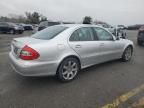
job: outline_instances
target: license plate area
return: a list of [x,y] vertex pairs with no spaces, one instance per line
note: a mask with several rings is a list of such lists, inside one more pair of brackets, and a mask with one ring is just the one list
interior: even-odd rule
[[14,52],[17,56],[18,53],[18,50],[20,50],[16,47],[14,47]]
[[12,45],[13,49],[12,47],[14,55],[18,57],[20,53],[20,49],[14,45]]

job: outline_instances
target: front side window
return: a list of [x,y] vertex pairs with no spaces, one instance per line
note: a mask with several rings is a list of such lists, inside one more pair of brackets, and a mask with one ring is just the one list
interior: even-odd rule
[[59,26],[52,26],[50,27],[49,27],[39,32],[38,32],[35,34],[31,36],[33,38],[47,40],[49,40],[53,38],[68,28],[69,27]]
[[94,39],[94,37],[92,29],[87,27],[83,27],[85,28],[81,28],[77,30],[71,35],[70,40],[71,41],[93,41]]
[[94,28],[95,33],[96,32],[98,39],[98,40],[107,41],[109,40],[113,40],[113,38],[111,34],[105,30],[101,28]]
[[80,31],[78,30],[76,30],[71,36],[69,40],[72,41],[80,41],[79,34]]

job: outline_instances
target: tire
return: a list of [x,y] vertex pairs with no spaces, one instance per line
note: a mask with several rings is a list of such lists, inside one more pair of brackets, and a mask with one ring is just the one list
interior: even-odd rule
[[125,50],[122,56],[122,61],[126,62],[131,60],[133,52],[133,48],[130,46],[128,46]]
[[13,29],[9,31],[10,33],[11,34],[15,34],[15,29],[14,31]]
[[80,69],[80,65],[79,61],[75,58],[69,57],[70,58],[66,58],[60,65],[57,71],[57,77],[61,80],[59,81],[67,82],[72,80],[75,79],[78,74],[78,73]]
[[23,31],[19,31],[19,34],[23,34]]

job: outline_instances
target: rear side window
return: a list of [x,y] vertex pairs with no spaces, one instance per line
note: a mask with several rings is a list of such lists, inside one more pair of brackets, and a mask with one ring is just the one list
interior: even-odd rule
[[81,28],[77,30],[71,35],[70,40],[71,41],[93,41],[94,39],[94,35],[92,29],[88,27],[83,27],[85,28]]
[[39,32],[38,32],[30,37],[38,39],[48,40],[53,38],[68,28],[69,27],[59,26],[52,26],[50,27],[49,27]]
[[71,34],[70,41],[80,41],[79,34],[79,30],[75,31],[72,35]]

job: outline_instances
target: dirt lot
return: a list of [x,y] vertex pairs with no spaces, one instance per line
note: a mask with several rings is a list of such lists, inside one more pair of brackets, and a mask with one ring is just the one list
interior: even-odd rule
[[40,77],[35,78],[27,77],[23,77],[14,72],[10,66],[8,58],[8,53],[10,50],[10,41],[15,37],[20,37],[32,34],[29,32],[27,32],[22,35],[0,35],[0,108],[140,108],[144,107],[144,47],[137,45],[136,40],[137,31],[127,31],[129,39],[133,41],[135,45],[134,53],[133,57],[131,61],[126,63],[118,60],[113,61],[94,66],[83,70],[80,73],[78,79],[68,83],[62,83],[58,81],[52,77]]

